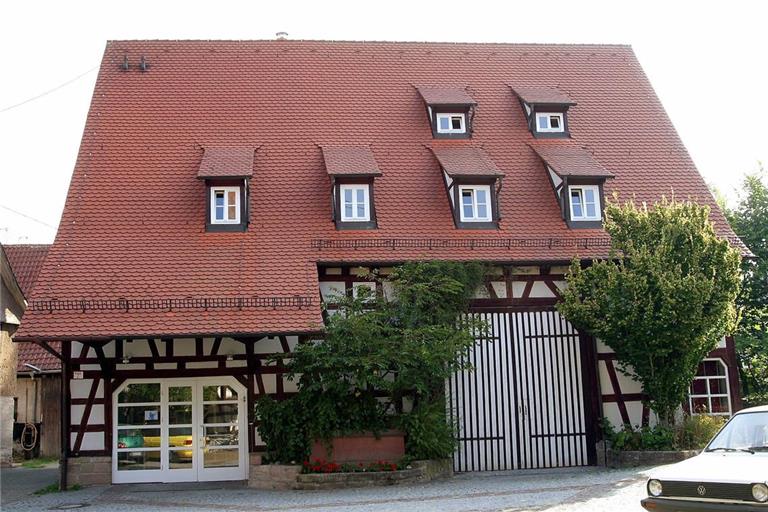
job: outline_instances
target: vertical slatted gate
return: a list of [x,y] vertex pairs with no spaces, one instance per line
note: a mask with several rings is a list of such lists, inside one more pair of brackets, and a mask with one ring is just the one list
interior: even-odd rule
[[459,471],[482,471],[580,466],[589,465],[580,341],[577,331],[554,310],[542,311],[472,313],[489,325],[491,339],[479,340],[467,357],[475,370],[456,373],[446,384],[450,419],[456,425],[459,444],[454,457],[454,470]]

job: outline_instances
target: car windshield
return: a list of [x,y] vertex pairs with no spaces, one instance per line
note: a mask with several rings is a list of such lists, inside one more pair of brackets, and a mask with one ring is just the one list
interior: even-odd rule
[[768,452],[768,411],[760,412],[739,414],[733,417],[714,438],[707,447],[707,451],[724,451],[733,450],[759,452]]

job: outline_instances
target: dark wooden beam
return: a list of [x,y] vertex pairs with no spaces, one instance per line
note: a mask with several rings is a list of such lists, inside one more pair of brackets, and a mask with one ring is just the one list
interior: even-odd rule
[[48,342],[39,340],[32,341],[33,342],[60,360],[63,360],[63,355],[51,347]]

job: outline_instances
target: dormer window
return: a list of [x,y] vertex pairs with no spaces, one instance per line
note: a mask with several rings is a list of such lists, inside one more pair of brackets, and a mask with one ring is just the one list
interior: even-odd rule
[[211,201],[210,209],[211,215],[210,224],[240,224],[240,205],[241,201],[240,194],[240,187],[229,186],[223,187],[210,187]]
[[530,131],[537,138],[566,138],[570,137],[568,126],[568,109],[577,104],[556,88],[544,86],[511,86],[514,92],[518,97],[521,105]]
[[342,222],[370,222],[369,184],[340,184],[341,206],[341,218]]
[[499,203],[499,193],[504,174],[483,150],[477,147],[449,145],[431,148],[441,167],[455,225],[458,229],[497,229],[501,218]]
[[382,175],[370,148],[366,146],[321,146],[326,170],[331,180],[331,201],[332,219],[337,229],[373,229],[377,227],[374,196],[374,182],[375,178]]
[[461,134],[466,133],[466,115],[463,113],[436,113],[437,121],[437,133],[454,134]]
[[417,89],[425,104],[428,118],[432,132],[434,138],[471,138],[472,126],[472,116],[476,103],[469,95],[464,88],[449,86],[418,86]]
[[205,182],[206,196],[205,205],[205,230],[209,232],[224,231],[234,232],[239,231],[246,231],[249,221],[248,196],[249,180],[253,173],[255,147],[206,147],[197,177]]
[[578,186],[569,186],[570,201],[570,212],[572,221],[601,221],[600,192],[598,185],[580,185]]
[[460,217],[462,222],[492,222],[491,207],[491,189],[490,185],[459,185],[459,194],[461,201],[461,206]]
[[564,132],[564,113],[542,113],[536,112],[536,121],[537,131],[543,133],[555,133]]
[[613,174],[606,170],[600,163],[595,160],[590,152],[578,146],[547,143],[530,146],[541,159],[554,192],[563,218],[568,227],[575,229],[582,228],[602,228],[603,189],[606,179],[613,178]]

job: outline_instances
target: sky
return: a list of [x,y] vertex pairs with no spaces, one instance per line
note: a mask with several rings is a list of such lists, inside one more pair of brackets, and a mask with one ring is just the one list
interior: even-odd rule
[[743,174],[757,170],[759,161],[768,163],[768,40],[766,33],[768,4],[765,0],[695,1],[575,1],[441,1],[391,0],[387,2],[343,1],[257,1],[135,0],[128,2],[70,0],[51,2],[20,0],[2,2],[0,9],[0,46],[3,50],[0,78],[0,243],[52,243],[69,185],[101,57],[107,40],[128,39],[274,39],[276,32],[287,32],[290,39],[433,41],[533,43],[630,43],[704,178],[734,203]]

